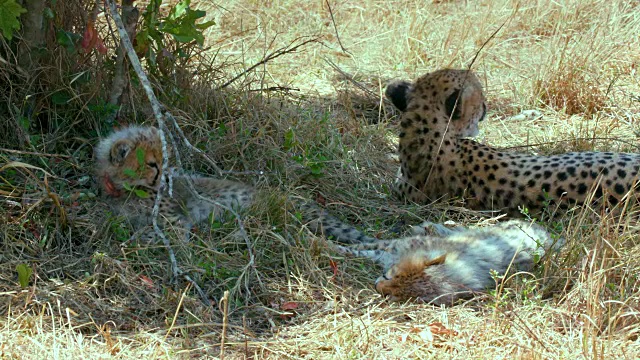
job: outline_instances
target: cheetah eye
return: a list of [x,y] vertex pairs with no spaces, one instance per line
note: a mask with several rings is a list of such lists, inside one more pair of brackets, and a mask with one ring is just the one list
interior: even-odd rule
[[154,168],[156,168],[157,170],[158,167],[156,162],[149,162],[148,161],[147,166]]

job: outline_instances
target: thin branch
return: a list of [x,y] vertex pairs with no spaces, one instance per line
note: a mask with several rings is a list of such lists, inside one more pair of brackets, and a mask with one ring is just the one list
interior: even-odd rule
[[[504,26],[508,20],[507,20],[494,31],[480,47],[475,54],[468,67],[469,72],[466,75],[461,86],[464,87],[473,65],[481,52],[484,48],[497,34]],[[447,132],[448,132],[451,122],[453,114],[453,110],[448,120],[447,125],[442,135],[438,148],[437,153],[439,152],[442,146]],[[432,163],[424,183],[428,183],[429,180],[435,167],[435,163],[436,162]],[[463,93],[461,90],[458,95],[454,104],[454,110],[458,105],[461,97]]]
[[[340,68],[331,60],[327,58],[324,58],[325,62],[326,62],[346,79],[352,83],[355,86],[367,94],[375,98],[379,98],[380,96],[369,89],[353,78],[354,77]],[[384,99],[388,102],[389,100]]]
[[328,0],[324,0],[329,10],[329,12],[336,36],[338,42],[343,52],[348,53],[346,54],[352,55],[343,45],[341,41],[337,27],[333,13],[333,12]]
[[[164,132],[166,128],[162,107],[154,94],[150,83],[135,52],[122,20],[119,15],[113,0],[107,0],[111,13],[121,38],[121,45],[125,48],[131,64],[137,74],[151,104],[155,116],[159,126],[159,134],[161,141],[163,154],[168,154],[167,149],[167,141]],[[181,276],[194,286],[204,304],[210,306],[211,304],[206,295],[195,281],[187,274],[182,271],[179,266],[174,252],[168,239],[158,225],[159,205],[162,198],[162,190],[166,185],[166,178],[163,176],[160,183],[160,189],[157,193],[152,212],[152,220],[154,231],[162,241],[169,255],[174,280]],[[163,169],[168,169],[168,156],[163,156]]]
[[294,52],[301,47],[307,44],[312,42],[316,42],[319,38],[315,36],[314,38],[306,40],[302,42],[297,45],[293,46],[291,45],[296,41],[300,39],[300,37],[294,40],[287,46],[274,51],[265,57],[257,63],[253,65],[246,70],[242,72],[218,88],[218,89],[222,89],[228,86],[244,75],[252,71],[259,66],[265,64],[270,61],[285,54],[289,53]]
[[[169,130],[165,121],[165,116],[169,120],[187,147],[191,150],[200,154],[212,164],[217,171],[221,173],[221,171],[210,158],[199,149],[193,147],[184,134],[173,115],[162,106],[156,97],[137,56],[121,19],[112,0],[107,0],[122,42],[134,70],[138,76],[150,102],[158,124],[159,135],[161,140],[163,154],[168,154],[167,140],[164,131]],[[180,269],[173,250],[169,241],[158,224],[159,206],[162,196],[162,191],[167,185],[167,177],[163,176],[160,182],[160,189],[157,193],[152,213],[152,219],[154,231],[162,240],[169,254],[171,264],[174,277],[181,276],[193,285],[203,301],[209,307],[210,302],[198,284],[187,274]],[[255,268],[255,258],[253,254],[251,242],[245,229],[243,221],[235,210],[218,202],[203,196],[197,192],[190,178],[186,176],[186,181],[192,194],[199,199],[215,205],[232,213],[236,218],[240,232],[247,244],[250,257],[248,267]],[[169,170],[168,157],[164,155],[162,169]],[[296,46],[291,51],[311,41],[316,41],[313,39]],[[177,148],[175,148],[176,159],[181,160]],[[171,176],[169,171],[167,175]]]
[[48,157],[67,158],[71,158],[71,156],[58,154],[50,154],[37,152],[25,151],[16,150],[3,148],[0,148],[0,152],[28,155],[33,155],[41,157]]
[[229,297],[229,292],[228,290],[224,292],[223,297],[220,302],[219,307],[223,315],[222,331],[220,343],[220,360],[224,360],[225,356],[225,346],[226,338],[228,323]]
[[180,136],[185,146],[190,150],[197,153],[203,157],[214,169],[218,174],[220,176],[222,176],[223,172],[217,165],[206,153],[199,149],[193,146],[186,137],[180,126],[178,124],[176,119],[171,113],[167,111],[165,115],[171,122],[174,127]]
[[634,147],[638,148],[638,145],[630,141],[625,140],[620,138],[598,137],[577,137],[577,138],[565,140],[555,140],[553,141],[536,143],[532,144],[504,147],[501,149],[507,150],[522,149],[538,147],[548,145],[555,145],[563,143],[567,143],[571,142],[588,140],[589,141],[605,141],[609,142],[613,141],[617,142]]
[[296,91],[300,91],[300,89],[298,88],[294,88],[282,86],[274,86],[270,87],[261,89],[250,89],[247,91],[252,92],[272,92],[270,91],[277,92],[285,92]]
[[507,19],[504,23],[499,26],[499,28],[494,31],[481,46],[477,51],[475,54],[468,67],[470,71],[472,66],[473,65],[481,52],[484,48],[498,33],[506,24],[509,19]]

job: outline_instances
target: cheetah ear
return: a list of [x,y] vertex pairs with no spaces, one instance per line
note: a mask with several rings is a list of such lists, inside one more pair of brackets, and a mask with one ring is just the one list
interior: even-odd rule
[[112,163],[118,165],[122,164],[126,158],[133,149],[134,145],[130,140],[126,139],[121,139],[114,143],[111,148],[109,161]]
[[455,89],[451,95],[446,99],[445,103],[446,113],[452,120],[456,120],[460,118],[461,114],[462,105],[462,101],[461,93],[460,89]]
[[424,266],[426,267],[434,265],[440,265],[445,263],[446,258],[446,254],[444,254],[436,258],[427,260],[428,259],[425,259]]
[[408,94],[412,84],[410,82],[402,80],[398,80],[392,82],[388,84],[385,93],[386,97],[392,102],[397,109],[403,112],[406,111],[408,104]]

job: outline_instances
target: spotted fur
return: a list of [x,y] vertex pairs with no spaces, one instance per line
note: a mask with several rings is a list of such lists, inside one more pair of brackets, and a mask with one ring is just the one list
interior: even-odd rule
[[397,81],[387,86],[386,95],[402,113],[400,126],[399,157],[401,164],[396,190],[400,197],[419,203],[427,203],[442,199],[463,198],[469,208],[481,210],[496,210],[518,215],[519,208],[523,206],[534,212],[542,210],[547,205],[557,206],[559,210],[566,210],[575,205],[590,203],[597,205],[606,202],[611,208],[624,201],[628,195],[632,204],[637,202],[637,196],[633,193],[637,186],[640,166],[640,156],[636,154],[603,152],[575,152],[550,156],[537,156],[520,153],[502,151],[466,138],[476,136],[478,132],[478,123],[484,119],[486,112],[486,102],[480,82],[471,71],[463,70],[443,69],[419,77],[415,82]]

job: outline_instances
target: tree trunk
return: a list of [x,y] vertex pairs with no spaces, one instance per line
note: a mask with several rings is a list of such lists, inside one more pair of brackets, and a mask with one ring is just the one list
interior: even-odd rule
[[18,49],[18,63],[24,70],[28,72],[38,65],[39,61],[38,57],[41,52],[33,50],[36,50],[44,45],[44,23],[43,14],[45,6],[45,0],[25,0],[23,5],[27,11],[21,15],[22,33],[22,40],[19,44]]
[[[122,42],[117,51],[117,55],[113,81],[109,97],[109,103],[113,105],[121,105],[124,92],[127,86],[128,64],[126,60],[126,53],[122,44]],[[133,0],[122,0],[122,18],[127,32],[131,40],[135,39],[137,21],[139,16],[139,12],[137,8],[133,6]],[[110,120],[111,122],[116,118],[117,111]]]

